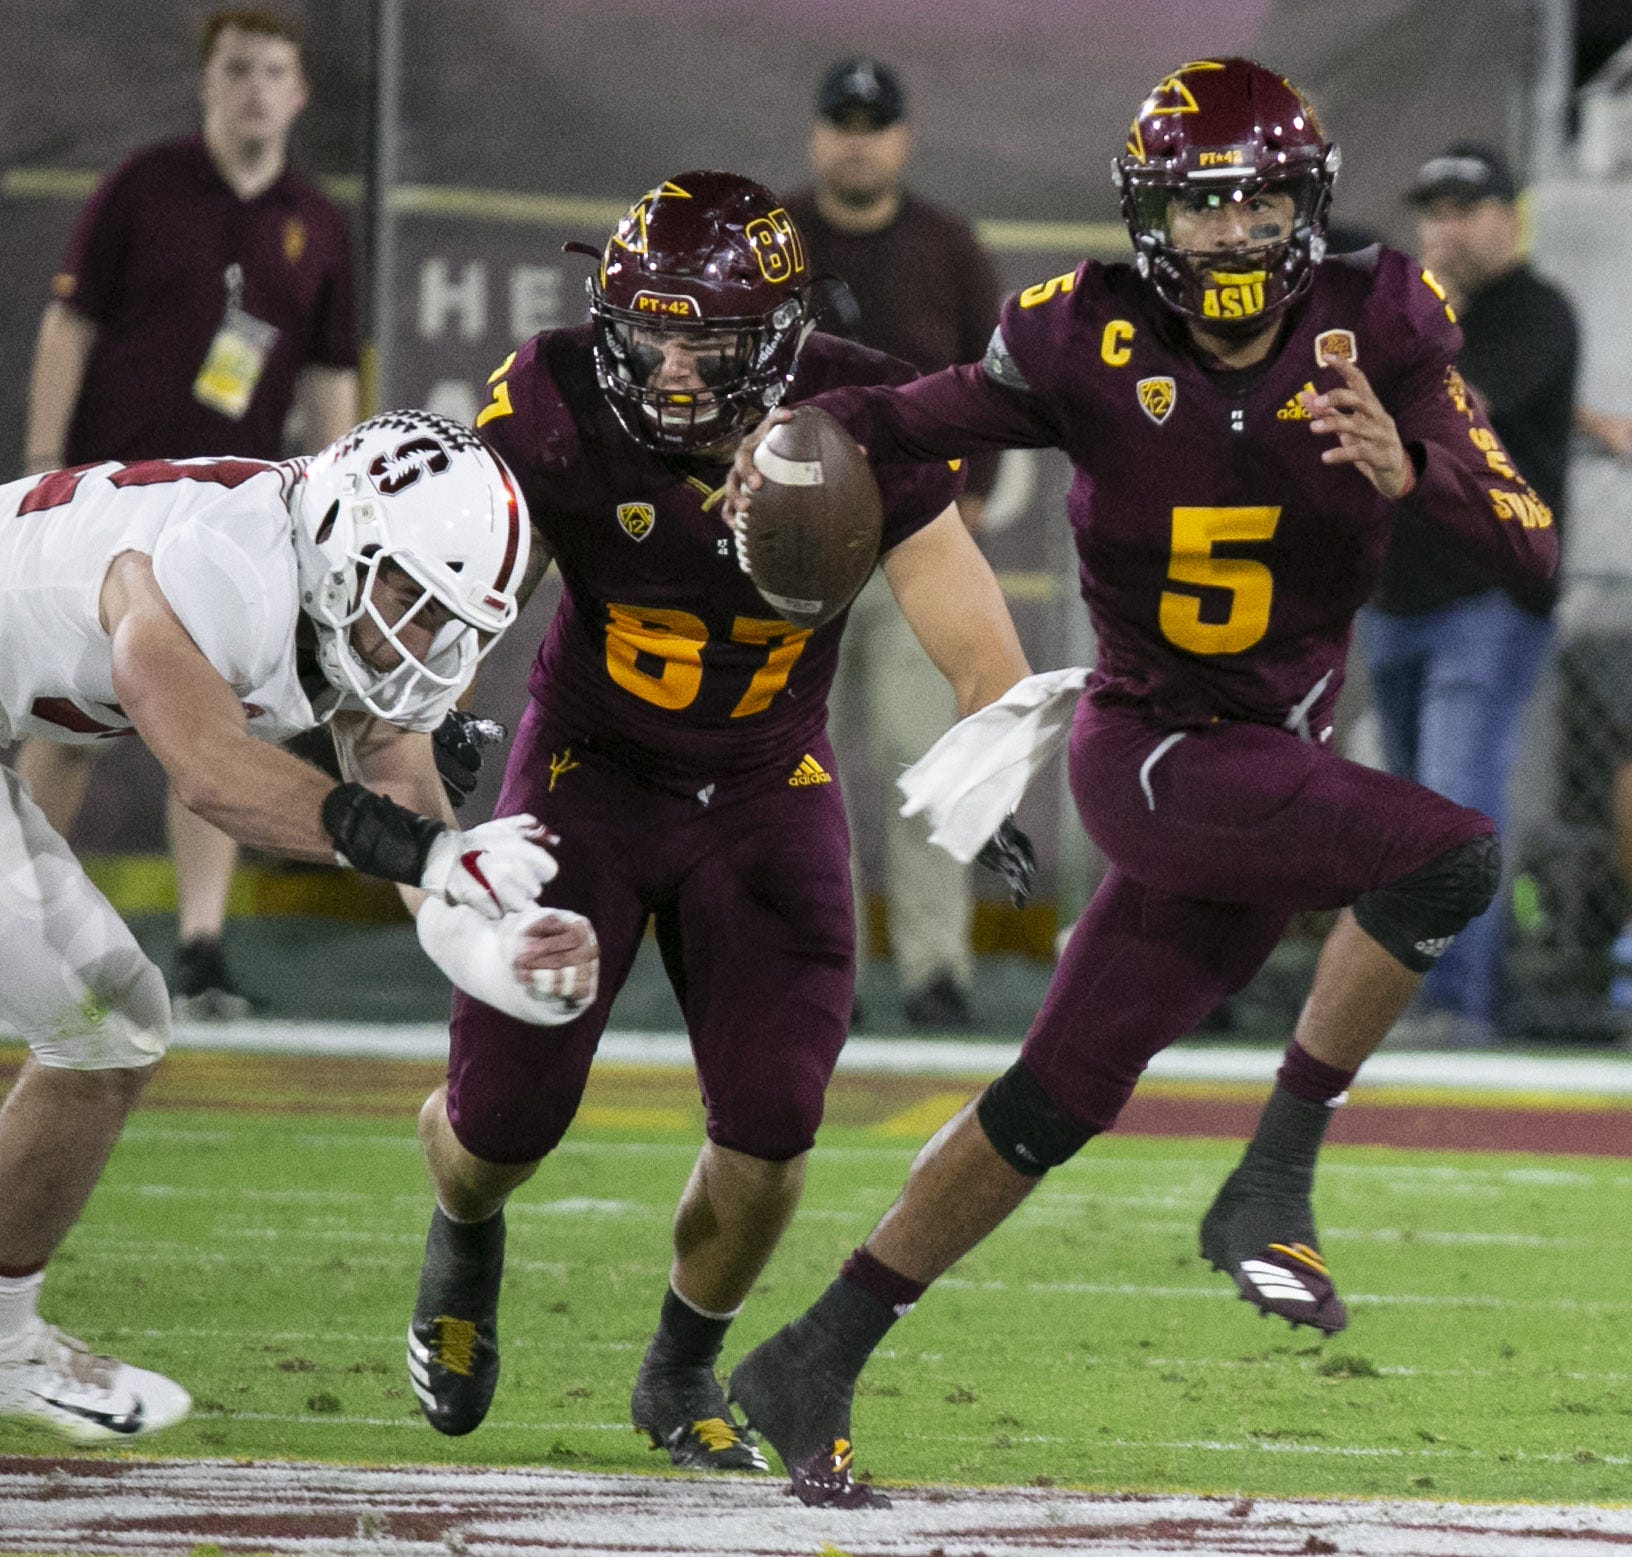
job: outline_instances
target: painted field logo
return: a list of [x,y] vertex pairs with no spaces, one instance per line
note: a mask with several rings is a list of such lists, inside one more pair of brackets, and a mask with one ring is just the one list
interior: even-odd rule
[[655,507],[646,503],[628,503],[617,506],[616,515],[619,524],[630,537],[637,541],[643,540],[651,531],[655,522]]
[[1138,381],[1136,389],[1140,405],[1153,422],[1161,426],[1168,418],[1176,402],[1176,381],[1170,376],[1144,378]]
[[788,781],[789,786],[796,787],[827,784],[831,782],[831,777],[814,758],[806,754]]

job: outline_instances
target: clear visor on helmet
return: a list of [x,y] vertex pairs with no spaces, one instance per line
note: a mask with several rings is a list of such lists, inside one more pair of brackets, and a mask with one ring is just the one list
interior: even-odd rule
[[721,328],[677,327],[663,328],[614,316],[606,319],[604,339],[613,370],[638,402],[644,416],[665,432],[681,433],[708,428],[718,422],[723,405],[731,395],[740,391],[760,365],[768,334],[762,326]]
[[789,296],[766,316],[704,321],[658,318],[607,303],[592,287],[592,311],[597,327],[596,365],[600,384],[625,430],[646,446],[683,452],[709,451],[735,435],[779,401],[792,374],[805,312],[802,293]]
[[1157,245],[1204,262],[1223,254],[1250,255],[1274,250],[1312,227],[1320,190],[1319,179],[1307,173],[1272,179],[1208,181],[1195,175],[1177,184],[1165,177],[1151,177],[1132,170],[1127,182],[1139,231]]

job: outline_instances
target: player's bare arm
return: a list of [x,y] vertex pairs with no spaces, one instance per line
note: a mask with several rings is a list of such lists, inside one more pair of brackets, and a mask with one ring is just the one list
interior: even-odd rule
[[110,640],[112,681],[128,718],[161,763],[181,803],[241,843],[302,860],[333,861],[339,837],[347,838],[345,860],[386,879],[416,882],[451,904],[464,904],[490,919],[527,905],[556,870],[552,856],[532,839],[537,826],[531,817],[507,818],[462,833],[408,811],[356,784],[337,787],[320,770],[251,738],[236,693],[198,649],[160,588],[146,554],[125,551],[113,560],[103,582],[98,617]]
[[62,464],[69,422],[83,381],[85,368],[97,335],[96,323],[63,303],[55,300],[47,305],[41,320],[30,383],[24,468],[30,473],[52,470]]
[[332,367],[322,364],[310,364],[302,369],[297,379],[296,398],[305,420],[307,445],[315,447],[326,446],[339,438],[358,421],[359,409],[359,379],[356,369]]
[[889,551],[881,561],[886,578],[915,636],[954,689],[960,718],[992,702],[1031,672],[996,579],[961,518],[955,505]]
[[322,804],[334,783],[320,770],[250,737],[237,695],[195,645],[155,580],[149,556],[126,551],[110,564],[100,595],[100,620],[112,643],[112,679],[121,706],[164,769],[177,796],[185,806],[245,845],[307,861],[333,861],[334,847],[321,822]]
[[1394,420],[1381,403],[1365,375],[1351,361],[1326,356],[1325,365],[1338,371],[1344,385],[1312,396],[1306,393],[1299,396],[1311,417],[1310,432],[1317,436],[1337,435],[1337,444],[1321,453],[1323,464],[1352,464],[1386,499],[1395,500],[1405,495],[1416,482],[1416,470],[1400,438]]
[[531,544],[527,565],[516,591],[518,610],[524,609],[547,571],[553,559],[553,554],[535,525],[531,531]]

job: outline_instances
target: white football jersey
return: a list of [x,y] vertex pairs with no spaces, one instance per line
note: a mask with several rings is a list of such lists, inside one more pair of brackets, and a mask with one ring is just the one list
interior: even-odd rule
[[[288,497],[304,462],[204,459],[124,465],[108,462],[0,485],[0,745],[24,736],[82,744],[131,732],[112,685],[111,640],[99,623],[99,598],[107,567],[117,555],[132,550],[151,556],[155,579],[195,644],[240,697],[250,735],[274,743],[324,722],[339,708],[361,708],[360,702],[324,684],[313,700],[302,690],[295,665],[295,631],[300,609]],[[456,687],[413,727],[433,729],[459,695]]]
[[99,622],[99,598],[107,568],[115,556],[130,550],[151,556],[156,580],[197,646],[240,696],[255,736],[278,741],[320,722],[294,674],[294,634],[299,606],[286,491],[298,468],[250,461],[201,460],[124,466],[113,461],[0,486],[0,713],[12,736],[87,743],[131,730],[112,685],[111,642]]

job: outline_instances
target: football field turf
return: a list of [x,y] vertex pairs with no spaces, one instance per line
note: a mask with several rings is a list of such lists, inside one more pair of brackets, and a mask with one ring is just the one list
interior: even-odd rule
[[[1240,1148],[1234,1140],[1110,1135],[1090,1144],[895,1328],[864,1379],[855,1417],[858,1463],[886,1482],[1584,1503],[1625,1503],[1632,1480],[1631,1289],[1626,1274],[1632,1163],[1622,1157],[1330,1147],[1316,1193],[1324,1244],[1353,1315],[1349,1331],[1329,1340],[1258,1317],[1195,1254],[1195,1223]],[[423,1423],[405,1377],[401,1347],[430,1203],[413,1137],[413,1112],[438,1075],[433,1063],[174,1054],[125,1136],[83,1220],[52,1267],[42,1308],[92,1344],[184,1380],[196,1398],[193,1419],[150,1444],[157,1455],[648,1471],[665,1465],[628,1426],[628,1391],[665,1285],[670,1215],[701,1136],[700,1109],[687,1071],[605,1067],[566,1143],[512,1203],[501,1327],[503,1375],[489,1421],[471,1438],[445,1440]],[[724,1366],[815,1296],[893,1196],[919,1143],[975,1086],[929,1079],[840,1077],[796,1221],[729,1339]],[[0,1455],[55,1452],[50,1440],[3,1428]]]

